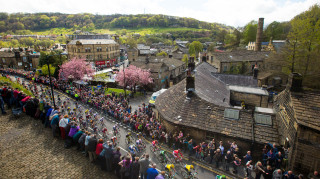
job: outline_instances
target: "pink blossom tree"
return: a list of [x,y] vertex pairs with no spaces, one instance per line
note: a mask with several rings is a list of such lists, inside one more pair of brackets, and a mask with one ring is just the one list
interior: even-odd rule
[[93,67],[84,60],[86,59],[80,59],[74,58],[69,61],[65,63],[60,66],[59,75],[59,79],[61,80],[65,80],[71,77],[76,80],[81,80],[84,76],[85,75],[92,76],[94,71],[92,68]]
[[128,66],[130,67],[124,69],[124,71],[120,71],[117,73],[116,80],[119,84],[121,86],[125,87],[127,86],[135,88],[136,85],[140,85],[142,86],[147,85],[154,82],[150,76],[151,76],[150,70],[145,70],[132,65]]

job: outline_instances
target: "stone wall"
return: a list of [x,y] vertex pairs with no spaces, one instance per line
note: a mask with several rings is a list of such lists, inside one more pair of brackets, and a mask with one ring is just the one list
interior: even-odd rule
[[268,96],[261,96],[253,94],[243,93],[232,91],[231,92],[231,100],[238,101],[244,101],[247,106],[247,104],[249,105],[259,107],[263,107],[267,108],[268,106]]
[[296,171],[300,171],[306,174],[307,174],[314,171],[314,170],[318,170],[320,167],[320,132],[301,126],[299,126],[298,130],[296,143],[292,161],[292,168]]

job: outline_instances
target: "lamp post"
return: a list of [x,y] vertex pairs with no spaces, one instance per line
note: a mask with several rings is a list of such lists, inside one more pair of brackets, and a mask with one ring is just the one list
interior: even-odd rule
[[59,54],[51,55],[47,56],[46,60],[47,62],[49,77],[51,90],[52,100],[53,100],[54,108],[56,108],[54,96],[53,85],[52,86],[51,74],[49,64],[49,57],[51,57],[55,56],[60,55],[60,62],[61,60],[61,55],[66,55],[66,53],[61,53]]
[[125,99],[126,97],[126,89],[125,76],[125,72],[124,67],[125,69],[125,63],[123,63],[123,69],[124,83],[124,87]]

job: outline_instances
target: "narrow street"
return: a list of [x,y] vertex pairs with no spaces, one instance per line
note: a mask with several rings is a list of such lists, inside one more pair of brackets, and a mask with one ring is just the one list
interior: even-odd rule
[[[196,172],[198,173],[195,177],[202,178],[215,178],[216,175],[221,175],[223,174],[213,168],[204,164],[202,164],[197,161],[190,161],[185,154],[184,158],[183,163],[194,166]],[[99,134],[98,138],[103,138],[102,135],[101,129],[105,127],[108,131],[108,133],[113,131],[112,128],[117,122],[115,119],[105,114],[102,114],[102,111],[100,111],[93,109],[88,105],[79,103],[83,107],[83,111],[82,115],[85,120],[84,110],[88,109],[88,110],[92,109],[94,114],[97,113],[99,120],[101,117],[105,118],[103,122],[104,126],[99,125]],[[136,133],[131,131],[127,125],[120,124],[120,132],[121,136],[119,140],[119,146],[123,155],[129,152],[128,146],[125,141],[125,137],[127,133],[132,132],[133,136],[136,141]],[[160,172],[160,170],[165,170],[165,164],[160,163],[153,152],[150,149],[151,143],[151,139],[145,139],[146,147],[145,151],[137,154],[139,157],[145,153],[150,154],[151,161],[157,164],[157,168]],[[62,102],[69,99],[70,103],[70,108],[73,109],[76,101],[65,94],[59,91],[55,90],[54,93],[56,102],[59,94]],[[133,102],[131,103],[133,110],[138,108],[140,102],[147,102],[149,98],[150,94],[145,98],[141,97],[133,100]],[[162,147],[162,150],[166,151],[172,157],[172,149],[170,150],[166,147]],[[229,176],[223,173],[228,178],[234,178],[234,176]],[[112,136],[110,133],[108,136],[108,141]],[[176,178],[182,178],[180,173]],[[90,128],[87,129],[92,132],[94,131]],[[40,92],[40,87],[38,84],[37,86]],[[29,83],[28,81],[24,80],[25,82]]]

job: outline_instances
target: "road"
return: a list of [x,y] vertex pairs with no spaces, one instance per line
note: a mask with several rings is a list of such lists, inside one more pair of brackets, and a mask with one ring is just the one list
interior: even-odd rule
[[[204,164],[201,164],[197,162],[193,161],[189,161],[186,157],[183,161],[183,163],[187,164],[191,164],[194,166],[195,170],[198,174],[197,173],[196,177],[203,179],[215,178],[216,175],[221,175],[221,173],[210,167]],[[105,125],[101,126],[100,124],[100,128],[105,127],[107,128],[108,132],[112,132],[112,128],[117,122],[115,119],[110,116],[104,114],[103,115],[101,111],[94,110],[93,108],[94,113],[98,113],[98,119],[99,119],[104,116],[103,124]],[[117,145],[121,148],[122,154],[128,153],[128,146],[125,141],[125,136],[128,132],[132,131],[125,125],[120,124],[120,131],[121,137],[119,140],[119,145]],[[159,171],[165,169],[165,164],[161,164],[158,160],[155,155],[150,149],[151,143],[152,142],[145,138],[146,148],[145,152],[137,153],[139,154],[136,155],[140,157],[143,153],[147,153],[151,155],[150,156],[152,162],[157,164],[157,168]],[[57,101],[59,95],[62,101],[65,101],[69,98],[71,110],[75,107],[75,100],[69,97],[65,94],[59,91],[55,90],[54,93],[55,97],[55,101]],[[81,110],[84,112],[87,109],[92,109],[91,107],[85,104],[79,104],[85,109]],[[161,148],[166,151],[170,154],[172,153],[172,150],[169,151],[165,148]],[[38,91],[40,91],[40,87],[38,84],[37,87]],[[99,135],[102,139],[102,134],[100,131]],[[182,178],[179,174],[176,178]],[[25,83],[30,83],[26,80],[24,80]],[[82,114],[84,118],[85,120],[85,116]],[[107,136],[110,138],[111,135]],[[231,177],[226,177],[229,178],[233,178]],[[137,139],[136,137],[133,138]]]

